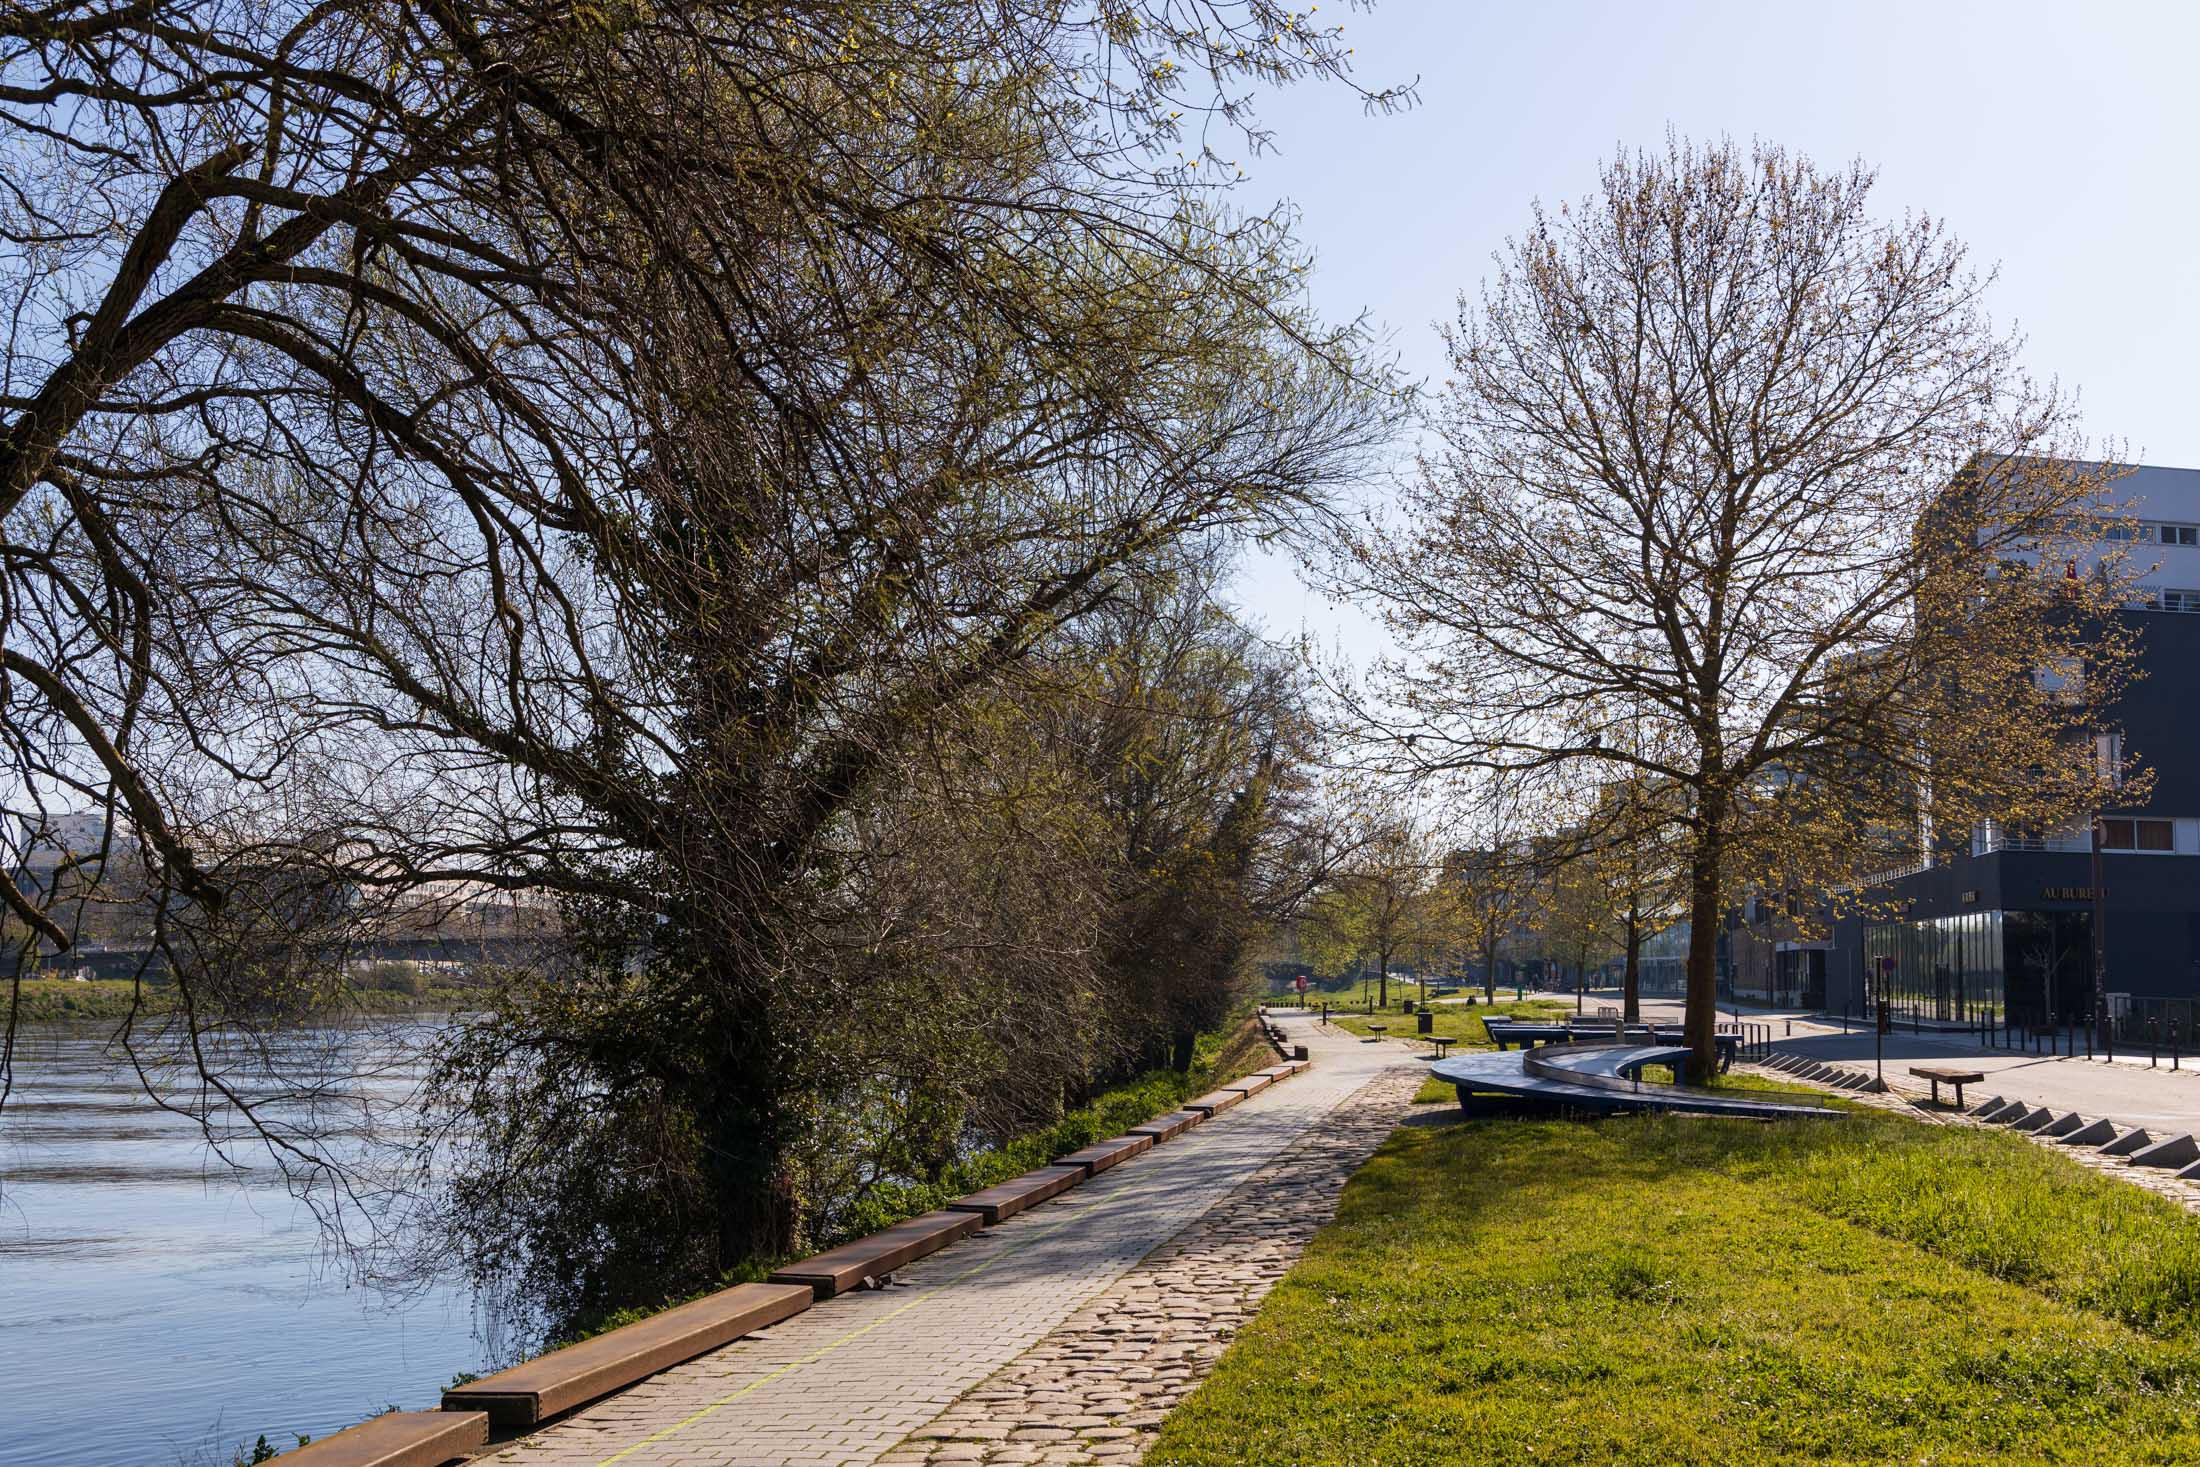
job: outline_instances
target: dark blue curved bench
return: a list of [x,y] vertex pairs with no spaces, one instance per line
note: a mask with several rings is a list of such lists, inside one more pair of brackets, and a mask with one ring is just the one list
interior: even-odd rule
[[1430,1066],[1432,1075],[1453,1084],[1463,1106],[1471,1106],[1475,1094],[1498,1094],[1525,1097],[1599,1113],[1659,1111],[1765,1119],[1838,1116],[1839,1111],[1798,1098],[1757,1100],[1736,1094],[1641,1081],[1642,1068],[1686,1058],[1686,1047],[1651,1045],[1561,1045],[1526,1051],[1479,1051],[1457,1055]]

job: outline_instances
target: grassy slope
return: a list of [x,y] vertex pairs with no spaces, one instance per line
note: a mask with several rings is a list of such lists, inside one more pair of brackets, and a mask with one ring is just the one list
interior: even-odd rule
[[1340,1211],[1200,1390],[1168,1422],[1149,1464],[1260,1463],[2151,1462],[2200,1461],[2200,1223],[2167,1203],[2017,1139],[1863,1112],[1836,1124],[1774,1126],[1665,1117],[1579,1122],[1497,1118],[1399,1131],[1347,1188]]

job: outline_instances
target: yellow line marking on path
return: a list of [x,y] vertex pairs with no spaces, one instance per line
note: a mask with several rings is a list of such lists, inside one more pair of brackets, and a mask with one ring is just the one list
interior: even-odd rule
[[[811,1365],[953,1286],[1000,1263],[1012,1254],[1006,1252],[949,1278],[910,1298],[902,1305],[830,1341],[805,1356],[792,1360],[698,1409],[690,1415],[636,1441],[596,1463],[596,1467],[611,1467],[646,1447],[661,1442],[798,1367]],[[1023,1243],[1035,1242],[1081,1218],[1091,1210],[1090,1206],[1068,1213],[1032,1233]],[[1092,1202],[1117,1202],[1168,1189],[1149,1182],[1103,1199],[1087,1198]]]

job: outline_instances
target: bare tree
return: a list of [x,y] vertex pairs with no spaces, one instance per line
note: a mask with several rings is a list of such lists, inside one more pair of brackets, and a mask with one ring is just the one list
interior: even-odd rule
[[[606,1214],[667,1232],[665,1271],[692,1275],[794,1243],[808,1215],[795,1150],[817,1100],[874,1071],[818,1017],[891,1005],[911,950],[879,937],[862,904],[909,866],[897,836],[939,816],[898,805],[916,748],[1015,677],[1064,626],[1175,570],[1183,544],[1303,524],[1383,432],[1396,402],[1357,328],[1329,329],[1306,312],[1284,219],[1231,214],[1186,129],[1216,121],[1257,147],[1243,91],[1300,77],[1345,78],[1334,30],[1279,23],[1265,2],[1205,6],[1189,26],[1168,6],[831,2],[771,15],[716,2],[585,13],[524,0],[474,7],[178,1],[112,9],[72,3],[0,17],[10,337],[0,404],[5,745],[16,807],[108,810],[156,889],[153,944],[184,998],[173,1036],[188,1056],[223,1020],[234,952],[279,931],[349,942],[406,894],[452,882],[556,894],[579,953],[549,987],[516,986],[442,1067],[450,1125],[542,1168],[539,1193],[611,1179],[592,1163],[683,1156],[680,1205]],[[0,883],[0,899],[49,951],[74,939],[38,894]],[[267,871],[338,900],[237,901]],[[631,1121],[634,1157],[561,1145]]]
[[2129,657],[2115,580],[2049,575],[2095,540],[2106,472],[2072,460],[2068,407],[2017,369],[2017,341],[1992,327],[1961,247],[1927,218],[1880,225],[1866,211],[1873,176],[1861,166],[1826,171],[1774,147],[1669,143],[1663,151],[1615,158],[1593,197],[1535,218],[1449,336],[1454,378],[1436,419],[1437,443],[1395,523],[1353,538],[1336,572],[1344,587],[1380,606],[1407,649],[1365,719],[1392,740],[1389,762],[1401,768],[1490,770],[1578,794],[1606,776],[1635,776],[1674,792],[1687,838],[1688,1032],[1699,1072],[1712,1063],[1715,929],[1738,880],[1772,872],[1787,886],[1846,880],[1870,822],[1928,797],[1939,828],[1963,831],[1974,818],[2085,808],[2097,790],[2088,741]]

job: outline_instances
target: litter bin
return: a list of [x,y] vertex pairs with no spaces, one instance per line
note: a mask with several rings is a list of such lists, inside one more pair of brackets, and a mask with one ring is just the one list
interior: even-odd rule
[[1433,1014],[1424,1010],[1417,1015],[1417,1033],[1425,1035],[1432,1033],[1433,1027]]

